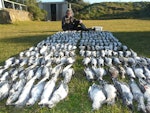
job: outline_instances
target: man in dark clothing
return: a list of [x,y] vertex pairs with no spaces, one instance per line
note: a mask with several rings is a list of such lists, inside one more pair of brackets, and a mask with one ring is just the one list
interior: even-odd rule
[[73,11],[70,9],[69,8],[66,12],[66,15],[63,17],[62,22],[62,28],[64,31],[69,30],[85,30],[86,32],[87,29],[83,23],[82,24],[82,20],[78,20],[73,17]]

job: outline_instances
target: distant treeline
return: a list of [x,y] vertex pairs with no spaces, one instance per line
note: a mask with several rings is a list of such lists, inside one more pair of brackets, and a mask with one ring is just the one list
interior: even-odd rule
[[81,1],[76,2],[72,3],[72,8],[74,12],[75,16],[75,17],[83,19],[96,19],[94,20],[101,19],[117,19],[134,18],[150,18],[150,2],[105,2],[92,4],[86,3],[81,0]]

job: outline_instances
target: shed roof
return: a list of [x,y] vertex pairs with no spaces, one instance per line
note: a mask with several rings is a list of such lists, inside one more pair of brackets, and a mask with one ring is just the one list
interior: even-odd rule
[[43,2],[46,3],[44,2],[53,3],[65,2],[65,0],[41,0],[42,4]]

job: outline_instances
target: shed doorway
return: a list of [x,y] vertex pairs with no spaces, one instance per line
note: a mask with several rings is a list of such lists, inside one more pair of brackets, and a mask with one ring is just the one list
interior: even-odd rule
[[51,21],[56,21],[56,11],[57,13],[56,8],[56,4],[51,4]]

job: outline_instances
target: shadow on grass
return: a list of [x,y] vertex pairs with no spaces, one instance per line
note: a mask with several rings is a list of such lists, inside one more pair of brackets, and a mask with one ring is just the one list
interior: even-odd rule
[[122,44],[127,45],[129,49],[130,48],[134,50],[134,51],[138,53],[139,57],[140,56],[150,57],[150,31],[147,31],[143,32],[113,32],[113,35],[117,38],[118,38],[121,43],[122,41]]
[[53,30],[46,30],[48,31],[43,30],[42,32],[42,30],[38,31],[40,30],[34,31],[35,30],[28,32],[30,31],[21,31],[18,33],[29,33],[27,34],[33,33],[31,34],[38,33],[54,33],[59,31]]
[[5,38],[1,38],[0,41],[2,43],[34,43],[35,44],[41,41],[42,40],[46,39],[48,36],[51,36],[49,35],[37,35],[35,36],[25,36],[19,37]]

